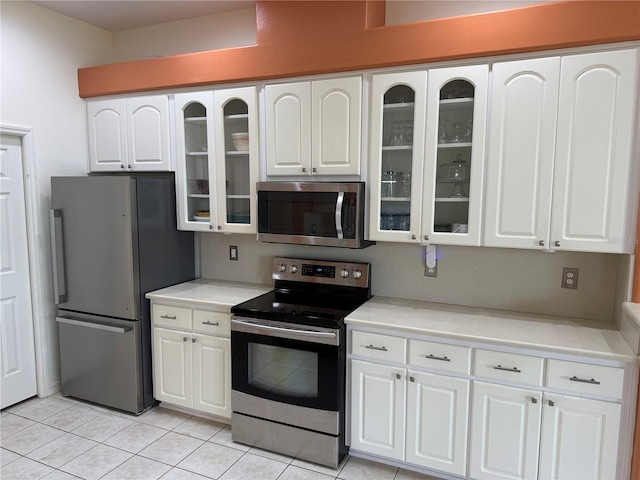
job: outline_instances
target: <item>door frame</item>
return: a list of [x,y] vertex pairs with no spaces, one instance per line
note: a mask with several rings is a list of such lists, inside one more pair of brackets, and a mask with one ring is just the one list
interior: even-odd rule
[[45,397],[55,393],[55,388],[50,383],[50,374],[45,367],[46,363],[46,334],[45,321],[46,303],[43,296],[45,288],[43,283],[37,280],[50,277],[50,271],[44,267],[46,260],[38,248],[38,239],[42,237],[43,229],[38,214],[40,207],[32,127],[4,124],[0,124],[0,131],[2,135],[18,137],[21,141],[21,146],[27,238],[27,247],[31,295],[31,306],[33,323],[35,356],[37,397]]

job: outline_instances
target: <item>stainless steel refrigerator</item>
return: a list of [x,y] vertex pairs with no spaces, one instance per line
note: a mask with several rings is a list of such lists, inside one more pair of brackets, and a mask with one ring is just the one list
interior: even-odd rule
[[193,279],[195,274],[193,233],[178,231],[176,227],[175,182],[172,174],[160,175],[145,176],[117,175],[51,178],[52,208],[50,215],[53,260],[55,301],[58,306],[57,318],[59,337],[62,394],[133,413],[140,413],[154,403],[152,384],[150,305],[144,294],[150,291]]

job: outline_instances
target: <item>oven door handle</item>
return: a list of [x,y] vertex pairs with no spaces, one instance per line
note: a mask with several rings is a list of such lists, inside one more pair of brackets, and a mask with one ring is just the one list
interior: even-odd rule
[[342,227],[342,216],[344,197],[344,192],[339,192],[337,197],[335,215],[335,223],[337,235],[337,239],[343,239],[344,235]]
[[273,333],[278,333],[285,338],[289,338],[300,339],[297,337],[307,337],[309,341],[314,341],[317,343],[326,343],[337,344],[338,338],[336,332],[326,332],[280,327],[268,325],[258,322],[234,319],[231,320],[232,325],[248,328],[254,330],[259,334],[263,334],[269,336],[278,336]]

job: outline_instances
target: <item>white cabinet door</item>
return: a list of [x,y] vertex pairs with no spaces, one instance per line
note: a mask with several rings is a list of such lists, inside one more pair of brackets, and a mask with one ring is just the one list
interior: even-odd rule
[[537,479],[539,438],[541,420],[542,396],[540,392],[485,383],[475,381],[473,385],[470,441],[469,476],[475,479]]
[[[369,185],[371,202],[370,209],[369,236],[370,240],[416,243],[420,242],[421,209],[423,186],[424,140],[427,78],[427,71],[397,73],[374,75],[371,81],[371,100],[369,146],[369,156],[371,160]],[[410,135],[407,139],[399,135]]]
[[494,64],[492,70],[492,92],[487,175],[484,245],[494,247],[531,248],[547,249],[549,240],[556,125],[560,68],[560,57],[498,63]]
[[193,334],[193,408],[197,410],[227,418],[231,418],[230,400],[231,396],[231,352],[230,339],[197,334]]
[[466,474],[468,405],[470,380],[439,375],[409,371],[407,399],[406,448],[406,461],[421,466],[463,476]]
[[637,91],[637,49],[562,57],[561,69],[551,233],[552,248],[556,246],[562,249],[616,253],[633,253],[635,246],[635,218],[633,205],[637,202],[637,174],[631,154],[637,134],[637,124],[633,122]]
[[405,442],[405,428],[406,370],[387,366],[352,360],[351,365],[351,437],[350,448],[360,451],[383,456],[390,459],[404,460]]
[[172,404],[191,408],[193,404],[192,399],[192,337],[190,333],[169,330],[155,327],[153,331],[153,339],[154,343],[153,354],[154,376],[154,398],[160,401],[165,401]]
[[305,175],[309,174],[311,158],[311,82],[301,82],[297,83],[278,85],[269,85],[265,86],[266,108],[267,175]]
[[[214,230],[225,233],[256,233],[257,220],[256,193],[256,183],[258,179],[259,158],[259,136],[256,87],[235,88],[214,91],[215,165],[215,183],[217,210],[217,223]],[[238,138],[238,134],[248,134],[248,143]]]
[[427,97],[423,206],[422,211],[422,241],[426,243],[479,246],[481,238],[481,216],[483,200],[486,118],[488,91],[488,65],[445,68],[429,70]]
[[171,171],[169,112],[168,96],[164,95],[147,97],[131,98],[126,99],[127,123],[128,169],[135,171]]
[[127,161],[126,105],[124,99],[114,99],[110,100],[88,101],[86,105],[87,110],[89,158],[89,172],[118,171],[126,169]]
[[312,100],[312,174],[359,175],[360,171],[361,114],[362,82],[361,76],[348,78],[324,80],[312,82],[311,96]]
[[175,105],[176,161],[176,183],[178,224],[180,230],[203,231],[212,231],[217,223],[215,199],[216,173],[214,168],[209,168],[213,161],[214,132],[212,127],[214,115],[213,91],[176,94],[174,98]]
[[557,394],[544,394],[544,400],[539,474],[541,478],[552,480],[612,479],[620,478],[616,473],[618,440],[621,406],[618,404]]

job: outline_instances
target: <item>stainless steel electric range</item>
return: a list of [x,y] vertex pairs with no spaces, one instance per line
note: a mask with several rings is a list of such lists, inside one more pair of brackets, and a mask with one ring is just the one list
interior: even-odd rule
[[235,441],[336,468],[349,449],[345,444],[345,410],[346,338],[345,317],[371,297],[370,279],[372,266],[368,263],[359,263],[274,257],[272,275],[275,280],[275,290],[232,307],[231,334],[232,356],[232,437]]

